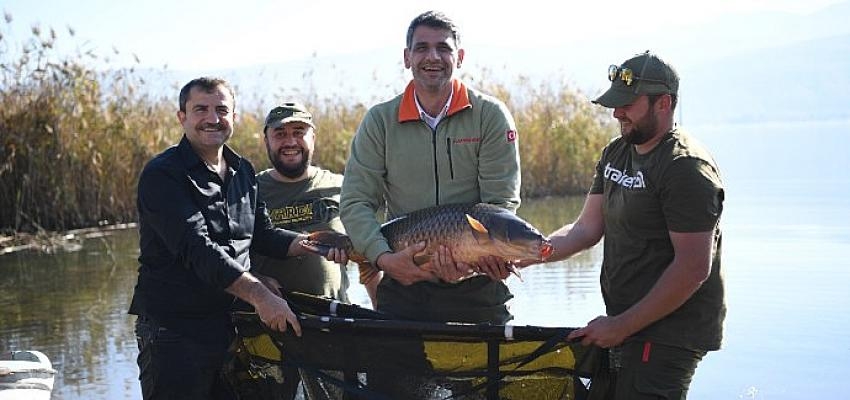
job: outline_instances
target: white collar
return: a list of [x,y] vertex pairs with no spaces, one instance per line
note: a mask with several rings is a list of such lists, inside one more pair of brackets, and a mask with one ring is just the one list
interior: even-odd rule
[[417,107],[419,113],[420,119],[427,123],[432,130],[436,129],[437,124],[446,116],[447,112],[453,96],[453,87],[452,91],[440,113],[434,117],[430,116],[422,107],[414,90],[414,95],[415,103]]

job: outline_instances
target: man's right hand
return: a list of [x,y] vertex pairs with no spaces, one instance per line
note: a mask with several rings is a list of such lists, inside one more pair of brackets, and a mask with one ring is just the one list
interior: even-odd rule
[[291,325],[296,335],[301,337],[301,327],[296,316],[284,299],[276,296],[264,296],[262,301],[257,302],[254,306],[257,314],[262,322],[272,329],[281,332],[285,332],[288,328],[287,324]]
[[410,246],[399,252],[392,253],[388,252],[383,253],[377,258],[376,263],[379,268],[392,278],[406,286],[421,281],[437,281],[438,279],[434,274],[423,269],[416,265],[412,257],[426,248],[426,242],[420,242]]
[[225,291],[245,301],[253,306],[261,321],[274,330],[284,332],[287,330],[287,324],[292,325],[295,334],[301,336],[301,327],[296,315],[292,311],[287,302],[269,289],[256,277],[249,272],[243,272]]

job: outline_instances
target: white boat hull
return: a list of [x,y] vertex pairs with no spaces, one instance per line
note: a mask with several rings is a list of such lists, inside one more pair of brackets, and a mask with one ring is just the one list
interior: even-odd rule
[[13,351],[0,354],[0,400],[49,400],[52,392],[56,371],[52,368],[52,364],[46,355],[38,351]]

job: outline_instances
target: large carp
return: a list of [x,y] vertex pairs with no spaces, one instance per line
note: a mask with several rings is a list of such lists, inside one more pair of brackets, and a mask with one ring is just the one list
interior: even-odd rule
[[[383,224],[380,230],[393,251],[400,251],[411,245],[421,242],[427,243],[425,249],[414,256],[414,262],[418,265],[426,265],[441,244],[449,248],[455,261],[470,264],[478,262],[481,256],[497,256],[507,261],[528,260],[545,261],[553,252],[552,244],[532,225],[506,209],[489,204],[480,203],[476,204],[454,204],[435,206],[413,212],[393,219]],[[305,248],[320,254],[326,254],[330,247],[342,248],[347,252],[349,259],[360,265],[361,282],[371,272],[377,272],[374,268],[365,267],[368,262],[365,256],[355,250],[349,238],[332,231],[322,231],[310,234],[310,239],[301,243]]]

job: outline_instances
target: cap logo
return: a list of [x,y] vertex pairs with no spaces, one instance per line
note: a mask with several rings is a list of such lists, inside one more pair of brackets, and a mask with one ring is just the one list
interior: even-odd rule
[[508,143],[510,143],[514,142],[517,138],[517,132],[514,130],[510,129],[506,131],[506,139]]

